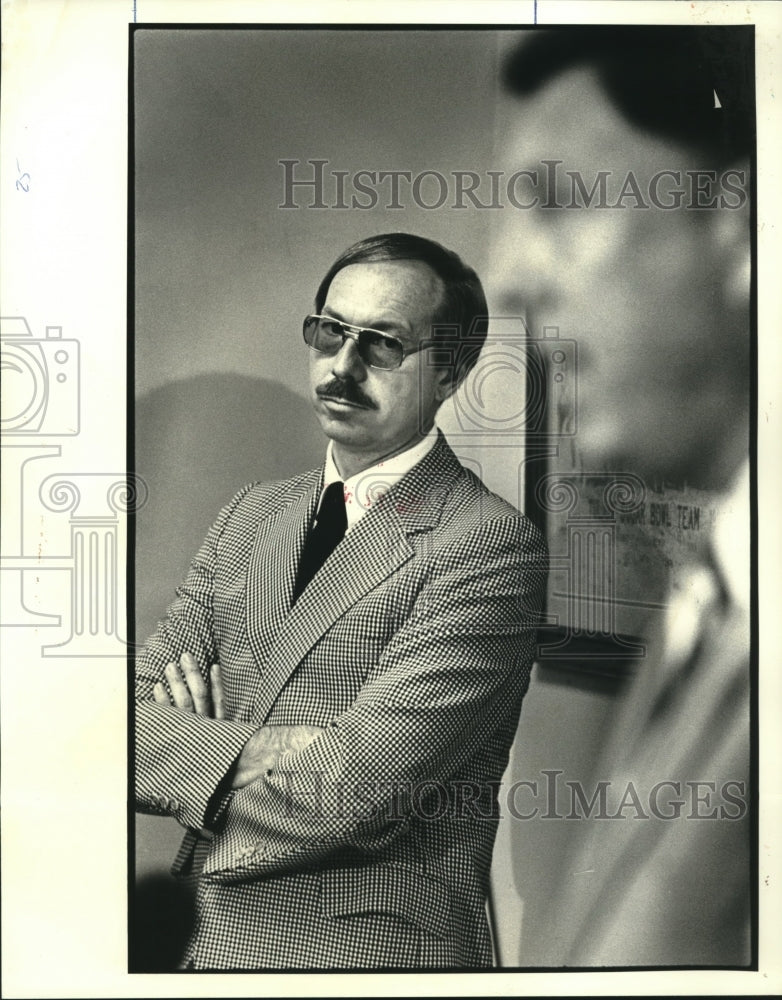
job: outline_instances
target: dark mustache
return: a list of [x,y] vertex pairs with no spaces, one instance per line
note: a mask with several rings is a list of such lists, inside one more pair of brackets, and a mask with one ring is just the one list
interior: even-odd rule
[[330,397],[371,409],[377,408],[373,400],[362,391],[355,381],[351,379],[334,378],[315,389],[318,397]]

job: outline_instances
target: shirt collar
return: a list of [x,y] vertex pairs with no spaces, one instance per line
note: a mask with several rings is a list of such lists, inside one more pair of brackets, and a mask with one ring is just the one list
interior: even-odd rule
[[734,481],[731,489],[720,501],[717,507],[717,515],[712,538],[712,549],[714,560],[728,594],[735,605],[747,611],[749,607],[750,580],[750,493],[749,462],[746,462]]
[[[410,448],[378,463],[345,480],[344,487],[348,531],[386,494],[393,485],[423,459],[433,449],[438,437],[438,428],[434,424],[425,437]],[[333,442],[330,441],[327,449],[323,485],[323,492],[332,483],[341,479],[333,457]]]
[[734,631],[748,623],[750,584],[749,484],[749,467],[748,462],[729,490],[715,501],[715,520],[712,530],[704,538],[700,556],[678,570],[675,589],[669,595],[665,632],[665,650],[660,666],[672,676],[672,671],[691,657],[708,618],[717,615],[725,616],[732,609]]

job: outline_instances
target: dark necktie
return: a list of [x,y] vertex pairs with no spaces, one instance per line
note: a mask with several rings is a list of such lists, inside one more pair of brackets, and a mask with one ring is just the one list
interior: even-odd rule
[[307,536],[298,569],[292,599],[293,605],[343,537],[347,527],[347,518],[344,497],[344,485],[340,480],[329,485],[324,493],[316,519]]

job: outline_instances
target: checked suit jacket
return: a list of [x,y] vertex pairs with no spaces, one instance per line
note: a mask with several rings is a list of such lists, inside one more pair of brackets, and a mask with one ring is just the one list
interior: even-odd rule
[[[481,967],[492,964],[485,900],[497,818],[497,794],[528,683],[545,584],[546,552],[539,530],[459,463],[441,433],[433,449],[357,522],[291,608],[297,564],[322,485],[323,468],[278,483],[248,485],[221,511],[167,613],[137,661],[136,808],[171,815],[190,830],[211,829],[211,839],[201,839],[196,921],[185,960],[196,969]],[[164,665],[191,651],[204,672],[219,660],[226,690],[226,719],[211,719],[152,702],[152,686],[163,677]],[[237,791],[224,791],[225,778],[245,742],[259,726],[276,724],[320,726],[325,730],[302,751],[285,753],[266,776]],[[188,848],[181,869],[194,864]]]

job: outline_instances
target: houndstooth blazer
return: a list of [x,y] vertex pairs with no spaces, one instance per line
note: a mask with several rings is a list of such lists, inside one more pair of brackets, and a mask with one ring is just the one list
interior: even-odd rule
[[[137,663],[136,798],[138,809],[172,815],[192,831],[208,826],[195,853],[190,833],[178,869],[186,873],[198,853],[207,856],[198,880],[196,921],[186,958],[193,969],[478,967],[492,964],[485,900],[497,818],[497,794],[528,682],[545,582],[546,554],[542,536],[532,524],[462,467],[440,433],[436,445],[347,534],[291,610],[290,601],[298,559],[319,496],[322,468],[282,482],[247,486],[220,513],[175,599]],[[211,719],[153,703],[152,688],[168,662],[191,650],[203,671],[219,660],[226,690],[226,720]],[[231,793],[220,786],[248,737],[263,724],[312,724],[325,729],[304,751],[286,753],[265,777]]]

